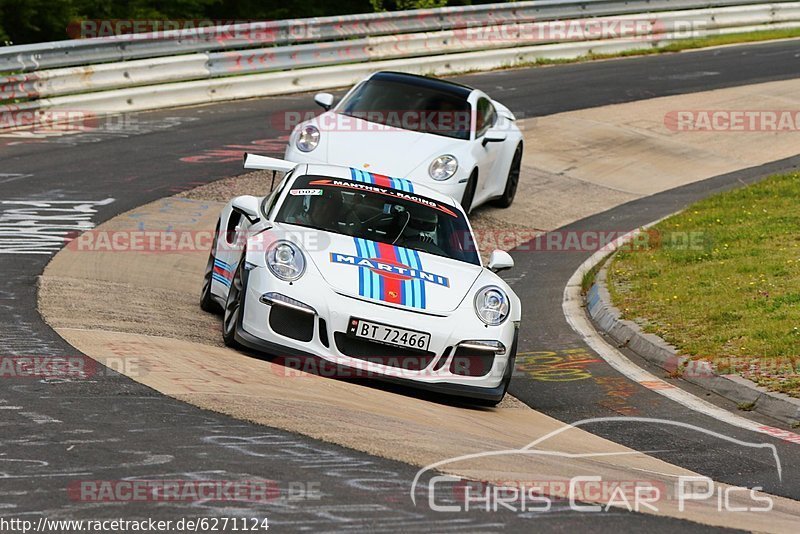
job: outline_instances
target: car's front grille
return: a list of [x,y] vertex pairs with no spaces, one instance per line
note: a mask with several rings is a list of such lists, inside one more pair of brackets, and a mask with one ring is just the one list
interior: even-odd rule
[[426,351],[417,351],[405,348],[387,345],[349,336],[342,332],[335,332],[334,337],[337,349],[343,354],[350,357],[382,365],[400,368],[411,371],[419,371],[428,367],[435,357],[434,353]]
[[495,354],[490,351],[459,346],[456,350],[449,367],[450,373],[460,376],[478,377],[487,375],[491,370],[494,362]]
[[436,372],[440,370],[447,362],[449,356],[452,350],[452,347],[448,346],[444,351],[439,359],[434,366],[432,371]]
[[324,319],[320,317],[318,322],[319,326],[319,335],[320,341],[326,348],[330,346],[329,344],[329,340],[327,327],[327,323]]
[[313,314],[276,304],[271,306],[269,314],[269,325],[272,330],[278,334],[300,341],[307,342],[312,340],[314,331],[315,317]]

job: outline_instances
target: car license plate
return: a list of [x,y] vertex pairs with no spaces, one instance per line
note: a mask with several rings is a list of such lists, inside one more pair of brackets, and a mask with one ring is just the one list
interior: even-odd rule
[[423,351],[427,351],[430,343],[430,334],[391,326],[361,319],[351,318],[348,327],[348,335],[390,345],[413,349]]

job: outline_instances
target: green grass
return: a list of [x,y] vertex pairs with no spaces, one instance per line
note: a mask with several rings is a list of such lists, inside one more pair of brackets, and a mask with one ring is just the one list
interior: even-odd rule
[[658,224],[650,235],[652,245],[638,250],[623,250],[615,257],[608,270],[609,289],[615,303],[626,317],[641,324],[645,331],[655,333],[674,345],[685,355],[714,362],[719,372],[741,374],[768,388],[800,397],[800,173],[772,177],[756,184],[709,198]]
[[581,285],[581,293],[584,295],[588,294],[594,284],[596,276],[605,263],[601,262],[594,266],[585,273],[582,278]]
[[765,30],[749,32],[735,33],[705,37],[694,39],[679,40],[660,49],[666,52],[674,52],[684,50],[715,46],[719,46],[767,40],[783,39],[800,37],[800,28],[788,28],[784,29]]

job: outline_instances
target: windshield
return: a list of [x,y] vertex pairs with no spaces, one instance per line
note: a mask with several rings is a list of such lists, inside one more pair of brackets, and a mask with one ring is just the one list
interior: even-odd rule
[[410,192],[374,184],[321,176],[307,175],[298,178],[291,186],[275,220],[280,223],[286,223],[399,246],[478,265],[480,261],[465,217],[460,210]]
[[359,85],[336,109],[337,113],[362,119],[371,122],[408,130],[465,140],[469,140],[470,132],[471,108],[466,99],[434,88],[402,83],[393,80],[371,79]]

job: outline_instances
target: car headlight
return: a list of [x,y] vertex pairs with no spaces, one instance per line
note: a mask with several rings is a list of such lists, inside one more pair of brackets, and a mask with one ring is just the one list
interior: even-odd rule
[[314,150],[318,146],[320,138],[320,131],[316,126],[309,124],[302,127],[299,133],[296,141],[296,145],[298,149],[304,152],[309,152]]
[[458,163],[455,157],[451,155],[442,155],[433,160],[429,167],[429,174],[432,179],[439,181],[447,180],[452,177],[458,169]]
[[266,254],[266,262],[269,269],[276,277],[282,280],[290,282],[298,280],[304,273],[306,264],[304,256],[301,250],[293,243],[281,240],[274,243],[268,250]]
[[491,326],[496,326],[501,324],[507,319],[510,309],[510,302],[508,296],[503,290],[496,286],[487,286],[480,290],[476,295],[474,304],[476,313],[483,322]]

